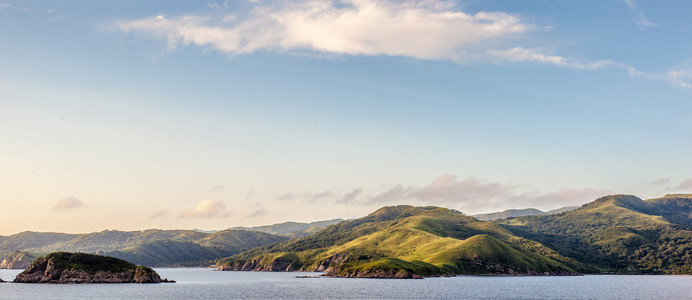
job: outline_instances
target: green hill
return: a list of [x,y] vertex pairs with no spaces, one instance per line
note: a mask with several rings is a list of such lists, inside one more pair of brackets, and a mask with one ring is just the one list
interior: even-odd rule
[[692,210],[692,197],[688,195],[673,195],[646,201],[634,196],[624,195],[614,195],[600,198],[575,210],[551,216],[533,216],[513,218],[497,221],[497,223],[525,238],[535,240],[557,251],[564,256],[569,257],[595,267],[602,272],[644,274],[692,274],[692,236],[690,214]]
[[261,247],[221,260],[217,264],[222,270],[269,270],[273,271],[294,270],[326,271],[330,276],[349,277],[387,277],[404,278],[456,274],[572,274],[585,267],[577,262],[562,256],[538,243],[514,235],[509,231],[491,222],[484,222],[448,209],[435,207],[393,206],[383,208],[361,219],[346,221],[331,226],[311,236]]
[[207,247],[191,242],[186,242],[166,240],[157,240],[159,241],[144,242],[124,249],[105,252],[99,252],[99,254],[110,256],[129,261],[136,264],[148,266],[191,266],[208,265],[209,261],[228,255],[228,253],[234,253],[211,247]]

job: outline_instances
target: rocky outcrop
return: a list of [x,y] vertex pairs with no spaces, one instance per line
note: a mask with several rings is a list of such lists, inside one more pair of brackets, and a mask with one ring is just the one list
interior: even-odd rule
[[342,273],[330,272],[327,273],[327,276],[332,277],[357,278],[380,278],[403,279],[422,279],[423,277],[413,273],[404,270],[400,270],[396,271],[392,270],[387,271],[380,269],[368,269],[368,270],[349,272]]
[[137,266],[128,262],[110,257],[79,253],[70,253],[60,252],[50,254],[45,257],[39,258],[35,261],[24,271],[16,276],[13,282],[20,283],[140,283],[148,283],[175,282],[165,279],[161,279],[159,275],[152,269],[144,266]]
[[223,271],[285,271],[289,272],[294,271],[303,271],[301,268],[296,266],[296,259],[291,259],[283,257],[276,257],[267,262],[268,258],[258,257],[247,261],[236,261],[225,266],[218,266],[216,270]]
[[0,263],[0,269],[25,269],[30,266],[31,262],[35,259],[35,257],[26,252],[16,251],[4,258]]

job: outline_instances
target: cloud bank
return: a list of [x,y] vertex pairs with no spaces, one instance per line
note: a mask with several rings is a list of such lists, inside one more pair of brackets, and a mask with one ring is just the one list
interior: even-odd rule
[[476,213],[512,208],[533,207],[548,209],[574,205],[580,205],[604,195],[609,191],[588,188],[582,189],[565,188],[554,192],[544,193],[523,191],[522,187],[507,183],[497,182],[470,177],[464,179],[460,179],[453,175],[444,175],[423,186],[399,185],[390,186],[374,193],[366,193],[363,188],[358,188],[344,192],[332,190],[316,193],[305,192],[279,195],[277,199],[288,201],[300,200],[308,204],[338,204],[362,206],[378,206],[402,204],[425,205],[433,205],[459,209],[465,212]]
[[453,175],[443,175],[426,186],[419,188],[413,187],[395,186],[369,198],[368,203],[383,205],[391,204],[403,200],[411,200],[421,204],[446,206],[474,212],[521,207],[532,207],[541,206],[546,208],[570,205],[578,205],[594,199],[607,193],[607,191],[595,189],[575,189],[567,188],[557,191],[548,193],[528,192],[521,192],[518,186],[506,183],[483,180],[471,177],[461,180]]
[[226,205],[221,201],[217,201],[208,199],[200,202],[193,208],[189,210],[182,213],[181,216],[183,218],[205,218],[224,217],[228,216],[226,209]]

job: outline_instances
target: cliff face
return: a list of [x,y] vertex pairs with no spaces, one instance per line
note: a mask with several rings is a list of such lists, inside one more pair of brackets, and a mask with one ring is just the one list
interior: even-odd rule
[[1,261],[0,262],[0,269],[25,269],[30,266],[31,262],[36,258],[25,252],[20,252],[18,251],[11,254]]
[[[166,279],[162,279],[153,269],[128,263],[124,261],[118,260],[119,265],[105,265],[98,261],[98,268],[91,268],[83,267],[83,262],[77,262],[73,259],[68,261],[70,267],[66,267],[67,263],[58,259],[51,254],[35,261],[24,271],[16,276],[13,282],[20,283],[149,283],[172,282]],[[87,256],[89,262],[94,262],[96,258],[102,258],[102,256],[79,254],[77,255]]]

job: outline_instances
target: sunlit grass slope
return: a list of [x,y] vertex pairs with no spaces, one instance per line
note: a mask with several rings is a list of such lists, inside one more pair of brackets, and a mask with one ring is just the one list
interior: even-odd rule
[[692,237],[690,213],[692,212],[692,197],[688,195],[676,195],[645,201],[634,196],[624,195],[613,195],[600,198],[575,210],[550,216],[536,216],[512,218],[496,221],[501,225],[524,237],[538,241],[558,251],[563,255],[596,267],[602,272],[635,273],[692,274]]
[[399,277],[465,274],[572,274],[581,264],[564,257],[538,243],[515,236],[510,231],[490,222],[483,222],[448,209],[436,207],[395,206],[383,208],[363,218],[344,222],[329,227],[309,237],[262,247],[219,261],[218,265],[225,269],[246,270],[325,270],[331,275],[349,277]]

